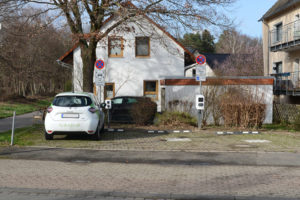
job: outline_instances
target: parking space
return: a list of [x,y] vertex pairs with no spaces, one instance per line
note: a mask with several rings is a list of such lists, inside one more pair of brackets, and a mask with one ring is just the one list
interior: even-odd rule
[[[110,127],[113,131],[106,130],[101,136],[101,141],[96,141],[91,136],[85,135],[74,135],[70,136],[60,135],[54,136],[54,140],[48,141],[44,140],[43,125],[38,125],[33,128],[25,129],[16,132],[16,145],[25,146],[61,147],[64,148],[81,148],[105,150],[120,150],[153,151],[194,151],[198,152],[213,151],[273,151],[296,152],[300,152],[300,134],[296,132],[262,131],[258,134],[233,134],[219,135],[216,128],[209,128],[205,130],[192,129],[188,131],[187,129],[170,129],[170,127],[165,128],[151,127],[139,127],[133,128],[134,125],[114,125]],[[7,133],[7,143],[1,141],[2,145],[9,144],[9,133]],[[269,141],[264,143],[260,141]]]

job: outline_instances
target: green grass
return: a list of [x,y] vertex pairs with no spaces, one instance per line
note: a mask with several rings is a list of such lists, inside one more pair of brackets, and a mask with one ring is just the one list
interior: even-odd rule
[[[14,135],[14,144],[21,146],[28,146],[32,145],[37,142],[41,142],[43,139],[42,135],[43,131],[43,126],[41,125],[35,125],[31,127],[29,127],[16,129]],[[11,131],[8,131],[0,133],[0,146],[6,146],[10,144],[11,142]]]
[[293,132],[295,131],[292,125],[292,124],[281,123],[279,124],[266,124],[262,126],[262,129],[271,130],[276,130],[289,131]]
[[0,102],[0,119],[3,118],[10,117],[13,115],[13,111],[16,111],[16,115],[18,115],[32,112],[34,111],[43,109],[51,104],[50,98],[45,100],[41,100],[33,101],[28,100],[28,101],[22,103],[14,102]]

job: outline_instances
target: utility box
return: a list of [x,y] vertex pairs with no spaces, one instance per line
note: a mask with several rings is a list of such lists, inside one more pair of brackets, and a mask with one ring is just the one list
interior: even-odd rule
[[105,108],[106,109],[112,109],[112,104],[111,100],[105,100],[105,105],[106,103]]
[[204,110],[204,108],[205,100],[203,95],[196,95],[196,101],[195,102],[197,111],[198,110]]

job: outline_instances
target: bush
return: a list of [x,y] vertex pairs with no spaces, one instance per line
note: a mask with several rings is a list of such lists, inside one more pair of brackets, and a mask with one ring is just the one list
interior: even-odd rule
[[150,99],[148,98],[140,98],[137,103],[133,105],[133,107],[130,113],[134,122],[139,125],[144,125],[153,123],[154,118],[157,111],[157,104]]
[[182,112],[165,112],[162,114],[157,116],[157,125],[169,125],[173,126],[184,125],[188,125],[197,126],[197,120],[196,118],[191,116],[190,114]]
[[292,128],[297,131],[300,131],[300,114],[298,114],[295,119],[292,125]]
[[224,125],[227,126],[232,127],[232,126],[244,128],[260,128],[265,118],[266,105],[262,103],[262,98],[258,98],[258,97],[250,93],[243,92],[242,90],[228,90],[223,96],[221,102],[221,108],[222,116],[224,120]]

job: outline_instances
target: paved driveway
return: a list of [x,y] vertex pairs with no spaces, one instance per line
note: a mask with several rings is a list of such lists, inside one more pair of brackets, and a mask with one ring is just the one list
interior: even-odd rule
[[110,163],[104,162],[86,163],[78,161],[73,163],[67,162],[20,160],[11,160],[1,159],[0,162],[1,169],[0,174],[0,191],[11,187],[13,192],[18,192],[18,188],[23,188],[28,189],[28,193],[38,193],[38,190],[43,190],[47,195],[66,194],[70,192],[74,195],[81,194],[83,198],[100,199],[99,196],[103,196],[160,199],[215,199],[213,200],[224,199],[230,200],[237,199],[250,200],[259,199],[263,200],[274,199],[280,200],[289,199],[299,199],[300,195],[300,167],[249,166],[217,165],[209,165],[205,166],[197,165],[142,164],[126,163]]
[[[29,113],[22,115],[20,115],[16,116],[15,121],[15,128],[21,128],[31,126],[34,124],[41,123],[43,122],[40,120],[34,119],[34,116],[41,115],[41,113],[40,111],[36,111],[36,112]],[[11,130],[12,126],[12,117],[8,117],[10,118],[0,119],[0,133],[3,132]]]

